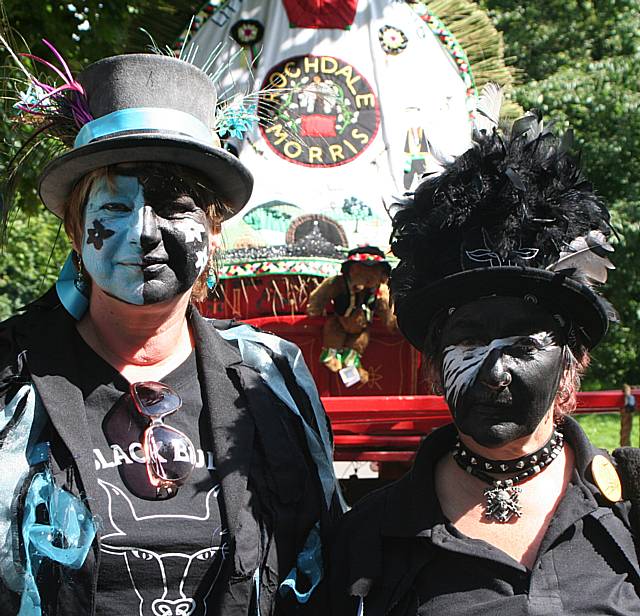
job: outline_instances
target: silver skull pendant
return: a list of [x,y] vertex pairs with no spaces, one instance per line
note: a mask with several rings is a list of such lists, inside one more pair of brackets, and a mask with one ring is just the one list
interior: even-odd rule
[[499,485],[494,484],[494,486],[484,490],[484,494],[486,498],[486,505],[485,516],[501,523],[509,522],[513,516],[521,517],[521,507],[518,502],[520,493],[522,490],[520,487]]

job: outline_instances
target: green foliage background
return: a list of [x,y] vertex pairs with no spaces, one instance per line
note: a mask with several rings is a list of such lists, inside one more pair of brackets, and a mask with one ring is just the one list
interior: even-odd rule
[[[613,221],[617,231],[615,263],[618,268],[611,276],[605,292],[620,312],[621,322],[595,352],[585,388],[618,388],[622,382],[640,383],[640,88],[636,71],[640,61],[640,0],[551,0],[524,3],[520,0],[479,0],[504,35],[507,55],[519,72],[514,98],[525,108],[537,107],[562,126],[573,126],[589,177],[611,207]],[[89,62],[114,53],[144,49],[150,40],[138,28],[145,27],[160,45],[172,43],[201,2],[155,0],[116,0],[63,2],[0,0],[11,24],[38,56],[47,54],[38,37],[47,36],[76,70]],[[5,317],[46,289],[54,280],[68,246],[59,241],[51,252],[58,229],[57,221],[39,207],[35,189],[38,166],[27,169],[17,198],[25,213],[15,216],[0,263],[0,317]],[[15,138],[6,116],[0,119],[0,138],[6,149]]]
[[593,352],[592,365],[584,384],[586,389],[617,388],[624,382],[640,384],[640,89],[636,69],[640,60],[640,0],[549,0],[523,3],[519,0],[481,0],[481,5],[487,9],[504,36],[507,55],[519,70],[515,99],[526,109],[537,107],[562,126],[574,129],[588,177],[610,206],[613,223],[617,232],[615,262],[617,270],[612,272],[604,292],[617,308],[622,322],[612,328],[605,341]]
[[[50,51],[42,44],[41,37],[51,41],[76,73],[89,63],[106,56],[129,51],[142,51],[151,41],[139,28],[146,29],[159,44],[171,44],[200,6],[201,2],[172,2],[163,0],[127,2],[122,0],[79,0],[71,2],[0,0],[1,15],[0,32],[11,37],[17,51],[29,50],[36,55],[50,59]],[[10,214],[7,235],[0,250],[0,319],[4,319],[48,289],[55,281],[70,246],[57,218],[42,207],[37,196],[37,179],[45,161],[35,159],[23,167],[15,203],[17,207]],[[21,143],[11,122],[10,104],[0,119],[0,178],[4,179],[8,159]],[[5,51],[0,46],[0,64],[4,69],[10,61]]]

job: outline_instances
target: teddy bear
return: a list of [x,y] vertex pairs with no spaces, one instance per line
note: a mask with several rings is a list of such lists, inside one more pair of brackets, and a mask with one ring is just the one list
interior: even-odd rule
[[391,269],[382,251],[374,246],[362,246],[349,251],[338,275],[325,279],[310,295],[307,306],[307,314],[311,316],[319,316],[323,314],[327,304],[331,301],[333,306],[333,314],[328,315],[323,328],[323,347],[320,360],[331,372],[338,372],[347,386],[360,382],[365,384],[369,379],[369,372],[362,367],[361,358],[369,342],[369,327],[374,315],[379,316],[390,331],[395,327],[395,317],[390,305],[389,289],[387,283]]

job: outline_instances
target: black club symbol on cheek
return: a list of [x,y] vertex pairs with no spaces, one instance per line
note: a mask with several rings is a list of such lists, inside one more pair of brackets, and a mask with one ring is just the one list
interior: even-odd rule
[[88,233],[87,244],[93,244],[96,250],[100,250],[102,248],[104,240],[116,233],[112,230],[105,228],[103,224],[98,220],[93,220],[93,228],[88,229]]

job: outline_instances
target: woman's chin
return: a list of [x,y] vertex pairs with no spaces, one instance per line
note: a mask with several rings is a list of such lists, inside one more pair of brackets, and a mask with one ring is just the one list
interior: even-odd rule
[[502,422],[468,432],[461,432],[483,447],[491,449],[497,449],[514,441],[525,436],[526,429],[522,426],[513,422]]
[[105,295],[110,298],[129,305],[136,306],[140,306],[144,304],[144,301],[142,293],[142,289],[129,289],[127,293],[122,293],[115,289],[99,287],[100,291]]
[[134,306],[140,306],[157,305],[165,303],[170,303],[186,293],[191,293],[191,288],[184,291],[173,285],[168,285],[159,281],[147,281],[143,285],[139,285],[127,289],[125,293],[117,289],[101,287],[101,291],[106,295],[121,302]]

